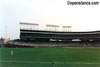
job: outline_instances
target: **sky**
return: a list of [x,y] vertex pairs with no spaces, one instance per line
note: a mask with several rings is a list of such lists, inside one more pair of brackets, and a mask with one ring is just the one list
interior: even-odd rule
[[[12,39],[18,39],[20,34],[20,26],[19,24],[20,22],[35,23],[39,24],[39,28],[41,29],[45,29],[45,26],[46,24],[59,25],[60,27],[59,31],[60,29],[61,31],[61,27],[64,26],[72,26],[72,31],[77,31],[75,32],[82,31],[99,31],[100,29],[100,5],[77,5],[71,6],[73,5],[67,5],[67,2],[68,0],[4,0],[0,0],[0,37],[4,37]],[[70,0],[68,1],[92,1],[90,0]],[[98,0],[92,0],[94,1],[100,1]]]

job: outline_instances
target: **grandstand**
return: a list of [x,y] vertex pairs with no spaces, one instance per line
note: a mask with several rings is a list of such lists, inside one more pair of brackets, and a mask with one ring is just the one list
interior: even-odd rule
[[90,47],[100,47],[99,42],[100,44],[99,40],[100,42],[100,31],[96,31],[82,32],[72,32],[71,29],[73,27],[69,26],[62,26],[62,29],[64,30],[60,31],[59,30],[59,26],[57,25],[49,25],[51,24],[46,25],[46,28],[48,29],[44,30],[40,30],[38,29],[39,25],[40,24],[26,23],[22,23],[21,21],[20,26],[21,24],[20,33],[20,40],[12,41],[7,44],[10,44],[10,48],[12,46],[19,46],[17,47],[21,46],[24,47],[22,46],[27,47],[78,47],[76,46],[83,47],[87,46]]
[[48,31],[34,30],[25,30],[21,29],[20,32],[20,38],[24,40],[33,40],[38,41],[36,40],[41,41],[49,41],[53,40],[58,41],[76,41],[74,40],[83,41],[93,41],[100,40],[100,31],[84,32],[60,32],[56,31],[58,32],[52,31]]

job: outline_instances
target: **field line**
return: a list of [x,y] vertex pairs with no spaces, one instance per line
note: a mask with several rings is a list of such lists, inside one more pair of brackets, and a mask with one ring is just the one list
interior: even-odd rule
[[58,64],[100,64],[100,63],[97,63],[93,62],[95,63],[91,62],[30,62],[18,61],[0,61],[0,63],[19,63],[32,64],[53,64],[51,63]]

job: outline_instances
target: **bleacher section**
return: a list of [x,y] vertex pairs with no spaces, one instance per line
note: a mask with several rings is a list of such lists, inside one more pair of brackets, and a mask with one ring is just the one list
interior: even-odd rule
[[56,41],[52,42],[23,42],[19,41],[21,42],[17,41],[11,41],[13,42],[9,42],[6,46],[7,47],[100,47],[100,42],[99,41],[95,41],[89,42],[91,41],[84,41],[86,42],[82,41],[74,41],[60,42]]

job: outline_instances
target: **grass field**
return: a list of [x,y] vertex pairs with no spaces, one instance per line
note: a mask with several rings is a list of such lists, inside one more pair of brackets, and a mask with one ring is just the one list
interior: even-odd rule
[[[82,48],[76,47],[78,48],[0,48],[0,67],[100,67],[100,48]],[[11,55],[11,50],[13,50],[13,55]]]

